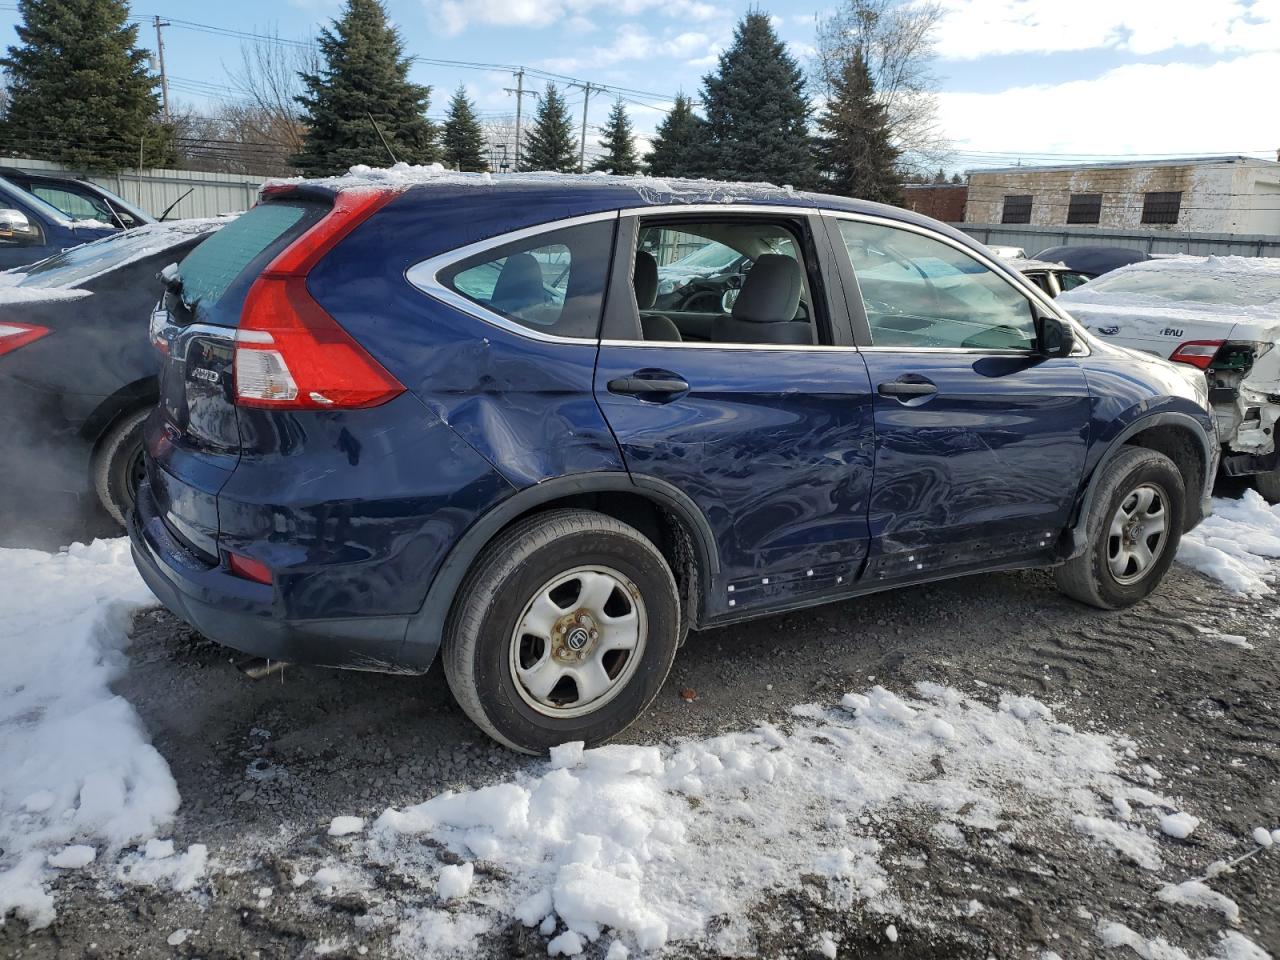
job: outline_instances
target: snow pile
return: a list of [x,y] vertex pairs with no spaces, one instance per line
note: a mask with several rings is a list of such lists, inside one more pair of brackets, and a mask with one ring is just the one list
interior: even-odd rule
[[[836,908],[862,903],[889,916],[901,914],[881,858],[885,820],[916,814],[946,827],[954,843],[1011,841],[1028,813],[1066,825],[1075,817],[1103,827],[1084,832],[1146,866],[1159,867],[1160,835],[1153,810],[1135,814],[1133,806],[1172,810],[1174,804],[1132,782],[1154,777],[1124,762],[1133,745],[1113,737],[1076,731],[1033,698],[1005,696],[993,707],[937,684],[919,683],[911,700],[880,687],[846,695],[840,708],[797,707],[789,731],[771,725],[668,748],[613,745],[591,750],[568,744],[535,772],[466,793],[445,793],[413,807],[386,810],[371,827],[365,850],[372,863],[420,878],[449,910],[424,909],[402,919],[397,944],[413,956],[446,956],[474,951],[476,939],[513,918],[547,936],[552,954],[575,955],[610,930],[628,947],[648,952],[674,941],[704,941],[730,956],[753,950],[749,910],[771,892],[795,888],[801,876],[821,877]],[[442,843],[466,865],[440,868],[432,847]]]
[[166,762],[151,745],[130,704],[110,691],[108,684],[124,668],[127,633],[134,611],[154,601],[134,569],[125,539],[73,546],[68,552],[53,555],[33,550],[0,549],[0,792],[0,924],[11,911],[38,928],[54,919],[53,899],[44,887],[53,867],[69,870],[92,861],[99,845],[109,851],[152,835],[172,818],[180,799]]
[[1177,556],[1178,560],[1221,582],[1232,592],[1257,596],[1271,593],[1270,581],[1274,572],[1272,560],[1280,557],[1280,505],[1272,506],[1255,490],[1247,489],[1239,500],[1217,498],[1213,499],[1213,514],[1182,538]]
[[[1162,937],[1146,938],[1123,923],[1099,921],[1097,934],[1104,947],[1112,949],[1124,947],[1143,960],[1194,960],[1191,956]],[[1205,960],[1271,960],[1271,955],[1245,936],[1235,931],[1230,930],[1222,932],[1212,952]]]

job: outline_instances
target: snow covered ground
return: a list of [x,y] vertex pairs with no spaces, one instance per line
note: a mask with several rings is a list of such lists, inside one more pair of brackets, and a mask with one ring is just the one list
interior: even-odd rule
[[[1254,918],[1220,888],[1232,865],[1201,863],[1196,874],[1185,866],[1185,845],[1223,836],[1212,801],[1179,796],[1176,760],[1156,765],[1126,737],[1063,722],[1059,704],[978,684],[967,692],[938,683],[878,684],[870,680],[839,700],[794,707],[787,719],[713,736],[585,751],[572,743],[497,780],[383,809],[334,808],[320,826],[292,822],[283,808],[277,838],[313,833],[324,841],[289,851],[290,876],[276,887],[255,888],[258,907],[298,896],[333,902],[364,896],[372,906],[356,926],[383,932],[385,946],[406,957],[470,957],[493,951],[513,925],[526,929],[550,955],[620,958],[664,952],[745,955],[759,948],[759,915],[777,896],[815,897],[831,910],[876,916],[880,937],[910,951],[918,932],[1003,908],[977,878],[928,905],[903,895],[895,877],[943,854],[965,857],[988,848],[1053,849],[1047,837],[1062,837],[1147,879],[1151,909],[1192,912],[1215,931],[1210,949],[1189,953],[1129,916],[1099,909],[1085,956],[1104,948],[1155,960],[1260,960],[1268,956],[1249,928]],[[243,847],[175,846],[169,832],[180,802],[173,778],[130,705],[108,687],[125,668],[130,617],[151,598],[133,570],[125,541],[108,541],[56,554],[0,549],[0,840],[0,914],[39,929],[62,912],[58,876],[81,870],[113,896],[132,886],[207,897],[212,876],[244,873],[274,841],[245,834]],[[1280,514],[1250,492],[1240,501],[1216,501],[1216,516],[1185,540],[1181,558],[1243,594],[1265,594],[1280,546]],[[1260,823],[1224,844],[1231,857],[1280,857],[1280,823]],[[795,955],[843,956],[856,947],[839,930],[795,930]],[[928,838],[917,866],[903,856],[902,825],[909,820]],[[1195,629],[1242,655],[1270,639]],[[167,933],[170,946],[185,942],[195,924],[186,920]],[[324,949],[351,952],[362,940],[336,936]],[[409,895],[381,896],[389,876]]]
[[54,901],[47,888],[55,872],[80,869],[101,856],[111,860],[122,847],[152,838],[172,820],[180,801],[165,759],[153,748],[131,705],[108,689],[111,680],[127,667],[124,652],[133,612],[155,601],[133,568],[125,539],[73,546],[68,552],[53,555],[33,550],[0,549],[0,583],[3,587],[3,614],[0,618],[0,924],[11,911],[35,928],[49,924],[55,917]]
[[1219,581],[1232,592],[1255,596],[1270,595],[1276,567],[1273,561],[1280,557],[1280,505],[1271,506],[1254,489],[1247,489],[1239,500],[1214,498],[1213,514],[1182,539],[1177,560]]

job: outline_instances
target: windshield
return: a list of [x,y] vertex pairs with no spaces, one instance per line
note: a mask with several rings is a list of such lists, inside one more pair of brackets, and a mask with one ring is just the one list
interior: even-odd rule
[[1261,275],[1257,273],[1211,273],[1204,271],[1144,269],[1118,272],[1098,278],[1089,283],[1088,289],[1097,293],[1114,293],[1137,294],[1177,302],[1184,301],[1232,304],[1242,306],[1259,306],[1280,301],[1280,276]]
[[726,268],[742,255],[738,252],[724,244],[712,240],[706,246],[667,265],[664,269],[672,268],[698,270],[707,269],[720,270]]
[[22,287],[37,288],[71,287],[129,262],[153,255],[186,242],[194,236],[217,229],[219,225],[216,221],[208,221],[205,229],[170,230],[163,227],[141,229],[113,234],[99,240],[77,246],[55,255],[27,268],[25,276],[18,285]]

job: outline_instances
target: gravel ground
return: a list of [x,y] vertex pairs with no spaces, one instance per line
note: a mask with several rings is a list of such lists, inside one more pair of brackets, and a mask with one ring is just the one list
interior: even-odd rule
[[[1161,840],[1165,879],[1196,877],[1210,861],[1246,853],[1253,826],[1280,826],[1280,679],[1276,667],[1276,603],[1231,597],[1194,572],[1176,566],[1156,596],[1128,611],[1101,614],[1060,597],[1044,572],[988,575],[886,594],[690,636],[658,701],[622,739],[630,743],[662,743],[784,721],[795,703],[837,701],[843,692],[877,683],[902,691],[919,679],[940,682],[979,696],[1009,689],[1054,704],[1058,717],[1078,728],[1126,735],[1137,743],[1138,759],[1165,772],[1159,788],[1205,822],[1187,841]],[[56,924],[35,934],[15,920],[0,928],[0,955],[7,957],[310,957],[326,939],[359,944],[330,956],[386,956],[391,930],[361,923],[373,904],[361,895],[326,897],[288,884],[294,862],[341,848],[324,830],[338,813],[374,817],[389,805],[408,805],[447,789],[470,789],[536,766],[487,742],[452,703],[441,671],[414,678],[297,668],[255,683],[231,668],[228,652],[199,637],[165,612],[154,609],[137,618],[129,672],[116,687],[136,708],[179,785],[183,800],[174,840],[208,844],[215,866],[206,885],[188,896],[116,887],[110,876],[88,870],[60,880]],[[817,957],[816,933],[835,931],[843,958],[1092,957],[1101,953],[1095,926],[1102,916],[1169,940],[1194,957],[1209,956],[1224,920],[1212,911],[1168,908],[1151,896],[1158,879],[1061,825],[1037,825],[1031,810],[1016,842],[942,846],[911,816],[882,824],[880,837],[895,894],[914,908],[898,919],[833,908],[818,883],[804,879],[753,911],[749,919],[761,956]],[[1280,951],[1280,850],[1279,846],[1245,862],[1213,885],[1241,906],[1240,931],[1264,948]],[[487,943],[491,956],[546,956],[546,939],[515,924]],[[1193,623],[1250,638],[1253,650],[1214,641]],[[413,900],[404,878],[388,873],[378,896]],[[953,915],[970,890],[987,906],[974,916]],[[676,947],[675,955],[719,956],[712,948]],[[165,940],[178,927],[192,931],[184,944],[169,947]],[[254,892],[265,885],[279,892],[265,900]],[[895,943],[884,932],[891,919],[898,929]],[[685,687],[697,691],[693,703],[679,697]]]

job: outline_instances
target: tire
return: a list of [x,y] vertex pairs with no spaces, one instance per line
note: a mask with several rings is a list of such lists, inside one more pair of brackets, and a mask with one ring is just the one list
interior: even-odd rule
[[[1186,494],[1181,474],[1170,459],[1159,452],[1137,447],[1126,447],[1104,466],[1085,522],[1088,545],[1084,553],[1055,569],[1056,586],[1069,597],[1101,609],[1116,609],[1129,606],[1148,596],[1159,584],[1172,563],[1180,541]],[[1165,520],[1162,536],[1153,534],[1154,518],[1150,514],[1158,500]],[[1146,491],[1153,491],[1147,508],[1139,506],[1146,501]],[[1126,523],[1120,512],[1122,507],[1133,512],[1123,515],[1132,518]],[[1117,529],[1124,531],[1119,536],[1112,532]]]
[[1271,504],[1280,503],[1280,471],[1269,471],[1254,475],[1252,479],[1255,488],[1259,494]]
[[[599,513],[577,509],[556,509],[516,523],[487,547],[463,582],[450,615],[443,644],[443,663],[450,690],[468,717],[490,737],[516,751],[538,755],[561,743],[580,740],[594,747],[627,728],[650,704],[665,682],[678,646],[681,615],[677,585],[667,562],[650,540],[628,525]],[[630,652],[611,648],[629,640],[634,622],[635,640]],[[595,684],[609,683],[598,696],[579,679]],[[575,612],[590,611],[584,622],[575,618]],[[547,682],[558,675],[560,679],[547,693]],[[553,605],[534,604],[545,596]],[[607,602],[591,600],[607,594]]]
[[116,522],[124,526],[129,512],[133,509],[138,480],[141,476],[143,449],[142,427],[150,412],[150,407],[126,413],[113,422],[99,443],[92,460],[92,476],[95,489],[102,505]]

